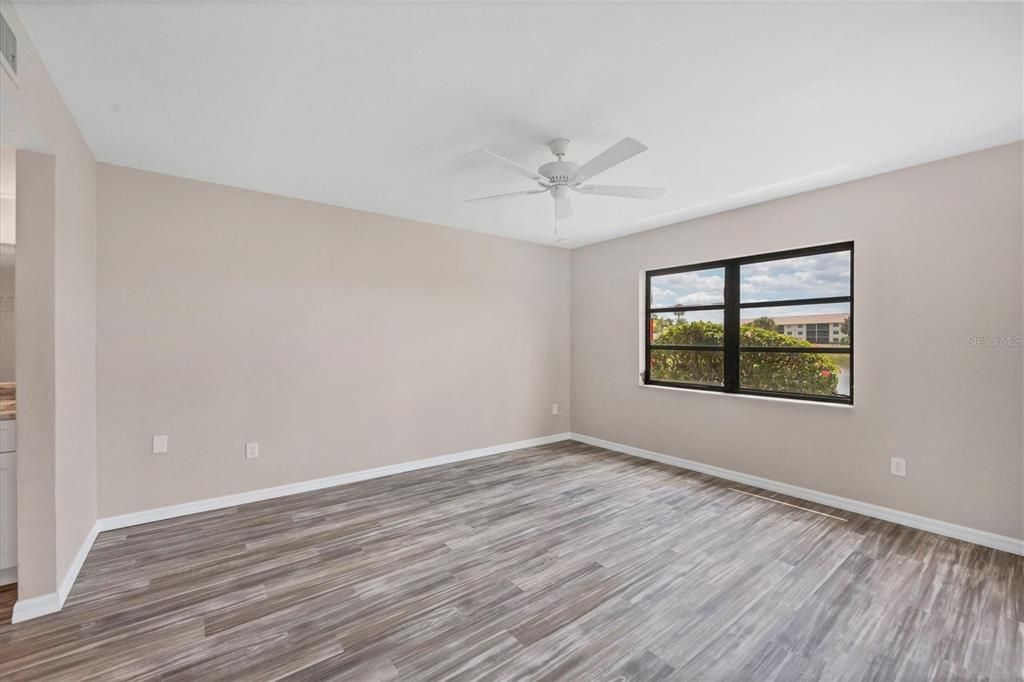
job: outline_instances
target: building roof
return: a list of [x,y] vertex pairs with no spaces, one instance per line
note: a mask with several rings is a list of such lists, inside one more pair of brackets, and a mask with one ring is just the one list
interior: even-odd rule
[[[811,324],[812,323],[840,323],[849,316],[849,313],[834,313],[832,314],[817,314],[797,316],[769,316],[775,321],[776,325]],[[758,315],[753,317],[742,318],[741,322],[750,322],[762,316]]]

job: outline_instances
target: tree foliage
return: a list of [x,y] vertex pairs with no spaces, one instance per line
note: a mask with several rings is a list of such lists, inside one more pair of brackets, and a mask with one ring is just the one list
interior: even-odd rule
[[849,344],[850,330],[850,317],[848,316],[844,318],[841,324],[840,329],[842,336],[839,343]]
[[[830,395],[836,390],[840,369],[827,354],[819,353],[751,352],[741,352],[740,365],[740,380],[742,388],[819,395]],[[722,384],[724,375],[724,352],[665,350],[651,349],[651,378],[655,380],[710,384]],[[650,330],[652,343],[658,345],[694,345],[722,348],[724,343],[724,329],[722,324],[700,321],[654,319]],[[799,348],[814,347],[811,343],[784,334],[749,323],[740,326],[741,347],[790,347]]]

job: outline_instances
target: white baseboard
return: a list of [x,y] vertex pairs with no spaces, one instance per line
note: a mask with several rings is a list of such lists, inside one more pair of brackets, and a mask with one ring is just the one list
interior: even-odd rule
[[380,477],[523,449],[570,439],[570,432],[551,435],[402,463],[236,494],[153,509],[100,519],[97,523],[100,532],[189,515],[196,513],[232,507],[244,504],[327,488]]
[[93,524],[62,579],[57,591],[28,599],[19,599],[15,604],[12,614],[12,624],[57,612],[61,610],[99,532],[99,521]]
[[20,599],[16,601],[13,610],[11,623],[16,623],[43,616],[60,611],[62,605],[58,592],[53,592],[27,599]]
[[868,503],[715,466],[580,434],[572,433],[572,439],[583,443],[693,471],[787,495],[796,498],[840,509],[991,548],[1024,556],[1024,540],[1017,539]]

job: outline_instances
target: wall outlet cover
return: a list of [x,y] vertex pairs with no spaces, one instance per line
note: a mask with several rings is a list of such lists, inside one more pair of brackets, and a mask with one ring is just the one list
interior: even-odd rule
[[906,476],[906,462],[905,458],[891,457],[891,464],[890,473],[895,476],[904,477]]
[[153,437],[152,446],[152,452],[155,454],[167,453],[169,445],[169,437],[166,435],[157,435]]

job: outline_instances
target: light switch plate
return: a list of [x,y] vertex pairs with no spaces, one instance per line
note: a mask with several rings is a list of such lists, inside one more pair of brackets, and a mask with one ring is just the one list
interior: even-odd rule
[[259,457],[259,447],[257,442],[250,442],[245,444],[245,455],[246,459],[254,459]]
[[169,443],[169,439],[167,435],[157,435],[153,437],[152,448],[153,454],[160,454],[168,452]]

